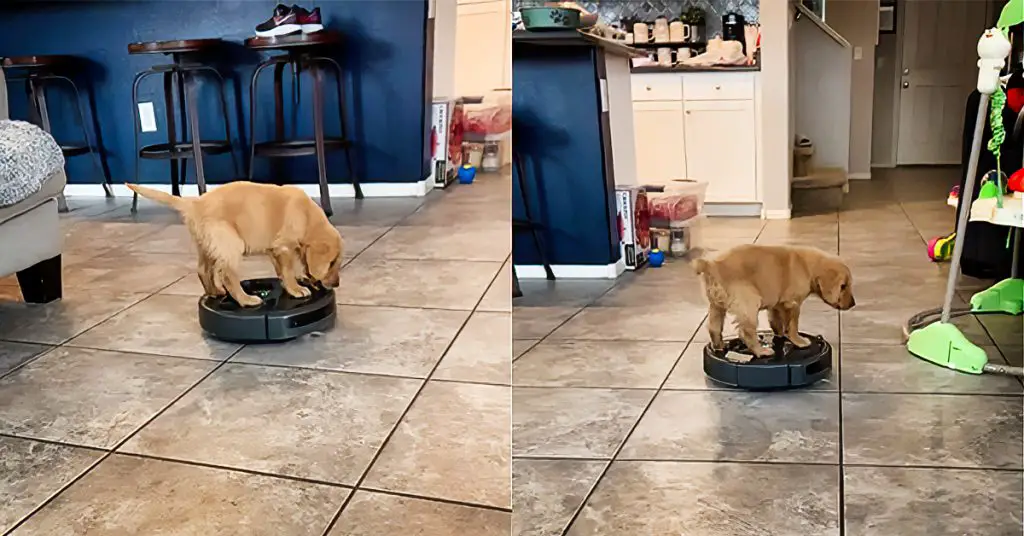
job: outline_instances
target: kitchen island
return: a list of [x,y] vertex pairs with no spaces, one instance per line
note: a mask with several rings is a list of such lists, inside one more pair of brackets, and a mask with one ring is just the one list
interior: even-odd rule
[[[532,219],[546,227],[541,233],[546,255],[559,278],[616,278],[624,269],[619,243],[619,232],[614,195],[616,185],[637,185],[629,59],[634,53],[631,48],[570,31],[541,33],[515,32],[513,36],[513,91],[514,149],[520,158],[513,166],[523,165],[525,192],[513,180],[513,218],[525,219],[524,200],[528,203]],[[520,278],[544,277],[540,255],[528,231],[513,237],[513,262]]]

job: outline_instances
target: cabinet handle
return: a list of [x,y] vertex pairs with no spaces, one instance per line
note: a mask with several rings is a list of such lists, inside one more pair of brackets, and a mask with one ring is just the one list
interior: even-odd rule
[[648,92],[649,91],[652,89],[651,86],[645,86],[645,88]]
[[721,88],[721,86],[719,85],[717,85],[713,88],[716,90],[720,90]]
[[685,112],[686,115],[690,115],[691,113],[692,112],[688,110],[686,111]]

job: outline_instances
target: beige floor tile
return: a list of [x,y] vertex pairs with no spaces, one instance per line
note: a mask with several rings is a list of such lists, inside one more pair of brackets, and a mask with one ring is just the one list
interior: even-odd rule
[[504,508],[510,508],[510,412],[508,387],[444,382],[429,382],[417,399],[374,464],[362,485],[366,487]]

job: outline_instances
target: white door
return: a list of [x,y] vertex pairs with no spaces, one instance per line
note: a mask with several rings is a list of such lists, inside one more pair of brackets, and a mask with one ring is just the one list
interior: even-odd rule
[[753,101],[685,101],[686,162],[688,178],[707,182],[706,202],[757,202],[755,121]]
[[639,101],[633,103],[635,148],[637,167],[637,181],[639,185],[663,185],[674,179],[686,179],[687,173],[684,135],[683,105],[681,101]]
[[930,164],[959,164],[961,160],[961,144],[966,101],[976,84],[978,70],[976,45],[988,21],[988,2],[961,0],[903,2],[903,40],[897,155],[897,165]]
[[471,3],[465,3],[460,0],[457,10],[455,49],[455,91],[458,96],[483,96],[488,92],[495,89],[511,87],[511,43],[510,34],[511,26],[508,0],[493,0]]

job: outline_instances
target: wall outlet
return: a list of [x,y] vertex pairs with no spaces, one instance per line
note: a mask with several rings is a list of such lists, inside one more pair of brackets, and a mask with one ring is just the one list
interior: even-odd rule
[[856,60],[862,60],[863,56],[863,47],[857,46],[855,46],[853,50],[853,59]]
[[153,103],[151,102],[142,102],[138,104],[141,128],[141,132],[157,132],[157,127]]

